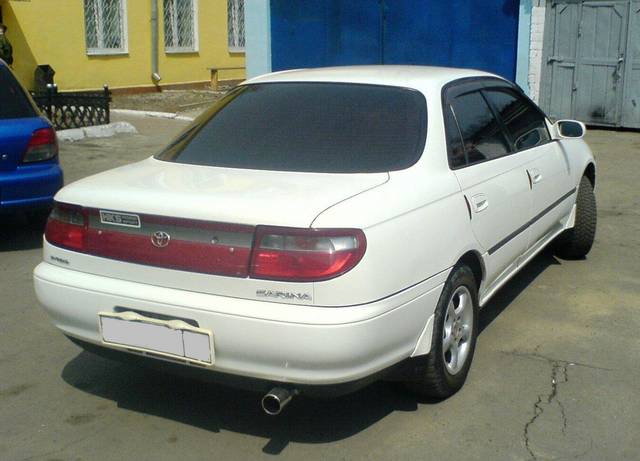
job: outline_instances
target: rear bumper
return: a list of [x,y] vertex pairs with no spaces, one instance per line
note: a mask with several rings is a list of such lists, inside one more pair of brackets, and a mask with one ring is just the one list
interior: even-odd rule
[[[412,355],[435,308],[442,285],[420,294],[407,302],[405,298],[381,314],[370,317],[370,305],[335,308],[287,305],[282,307],[309,313],[307,319],[296,314],[296,323],[264,318],[272,303],[237,299],[198,293],[198,303],[194,302],[190,292],[118,280],[74,271],[47,263],[42,263],[35,269],[34,278],[37,297],[57,327],[70,337],[99,350],[114,349],[102,342],[98,325],[98,312],[110,312],[125,308],[163,316],[193,320],[202,328],[212,330],[214,338],[215,360],[214,366],[197,369],[225,375],[255,379],[265,382],[287,383],[298,386],[326,386],[364,381],[407,359]],[[355,311],[349,323],[330,323],[337,309]],[[243,303],[243,314],[249,309],[255,316],[228,314],[228,305]],[[124,352],[134,357],[138,353]],[[389,306],[389,297],[383,302]],[[163,302],[157,301],[160,294]]]
[[140,355],[127,352],[84,341],[72,336],[66,335],[70,341],[91,353],[110,360],[114,360],[132,366],[145,368],[201,381],[223,385],[229,387],[265,394],[275,387],[281,387],[293,389],[309,397],[322,398],[333,398],[352,393],[378,380],[401,381],[418,379],[426,368],[427,356],[410,357],[389,367],[362,378],[347,382],[319,385],[295,383],[236,375],[218,371],[214,369],[205,369],[161,360],[157,360]]
[[45,208],[52,206],[54,196],[63,185],[63,173],[58,163],[46,163],[34,165],[23,165],[12,171],[0,171],[0,211],[15,211]]

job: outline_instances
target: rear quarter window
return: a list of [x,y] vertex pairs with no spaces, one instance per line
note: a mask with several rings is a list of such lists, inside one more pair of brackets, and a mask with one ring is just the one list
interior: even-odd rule
[[222,100],[155,158],[163,160],[190,164],[233,168],[328,173],[360,173],[393,171],[407,168],[415,163],[421,155],[426,137],[427,115],[426,100],[420,91],[399,87],[337,83],[270,83],[248,85],[239,87]]
[[27,118],[34,117],[36,113],[23,90],[13,76],[6,67],[0,65],[0,119],[6,119]]

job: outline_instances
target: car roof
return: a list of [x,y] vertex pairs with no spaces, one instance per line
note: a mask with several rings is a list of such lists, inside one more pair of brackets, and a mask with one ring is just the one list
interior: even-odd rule
[[287,82],[317,82],[354,83],[399,86],[412,88],[441,87],[454,80],[472,77],[502,77],[482,71],[470,69],[424,66],[400,65],[364,65],[362,66],[347,66],[288,70],[262,75],[246,81],[244,84]]

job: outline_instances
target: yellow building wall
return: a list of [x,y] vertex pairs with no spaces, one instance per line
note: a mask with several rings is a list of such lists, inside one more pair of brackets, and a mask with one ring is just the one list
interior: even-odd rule
[[[105,83],[111,88],[120,88],[152,86],[151,73],[151,0],[127,0],[128,54],[93,56],[87,55],[84,28],[84,17],[83,0],[0,0],[4,22],[8,28],[7,35],[14,48],[14,71],[25,86],[32,89],[35,66],[48,63],[55,71],[55,81],[61,90],[101,88]],[[158,0],[159,12],[159,72],[162,78],[160,85],[178,84],[208,81],[210,77],[209,67],[245,67],[244,53],[229,53],[227,45],[227,0],[198,0],[198,33],[199,51],[187,53],[166,53],[164,47],[162,0]],[[244,70],[220,71],[220,80],[244,78]]]

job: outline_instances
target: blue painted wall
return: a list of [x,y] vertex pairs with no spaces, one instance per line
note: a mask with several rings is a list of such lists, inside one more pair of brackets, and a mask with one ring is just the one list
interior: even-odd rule
[[271,0],[272,71],[303,67],[315,67],[352,64],[379,64],[381,52],[380,6],[378,0],[330,0],[322,1],[302,0],[293,2],[289,0]]
[[477,68],[497,73],[511,79],[515,79],[518,36],[519,0],[374,0],[302,0],[294,2],[287,0],[271,0],[271,19],[272,67],[273,71],[291,68],[354,64],[422,64]]

